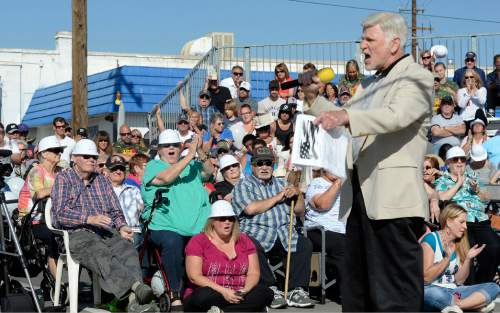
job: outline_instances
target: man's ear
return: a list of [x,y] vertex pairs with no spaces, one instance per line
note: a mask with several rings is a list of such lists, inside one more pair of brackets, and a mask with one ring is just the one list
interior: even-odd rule
[[396,37],[391,40],[391,49],[390,47],[391,54],[396,54],[398,51],[399,50],[401,41],[399,37]]

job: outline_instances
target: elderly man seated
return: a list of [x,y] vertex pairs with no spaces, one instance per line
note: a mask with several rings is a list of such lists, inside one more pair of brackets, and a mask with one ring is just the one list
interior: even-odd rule
[[274,293],[274,299],[270,308],[279,308],[287,305],[298,307],[309,307],[314,305],[306,291],[309,284],[312,249],[312,244],[308,239],[298,234],[294,228],[292,233],[290,275],[289,286],[291,291],[286,300],[276,286],[276,282],[267,262],[268,256],[278,256],[284,259],[287,255],[290,218],[289,213],[292,200],[296,200],[295,213],[304,214],[304,199],[300,197],[298,188],[286,185],[286,181],[272,176],[274,156],[268,147],[262,147],[255,150],[251,162],[252,174],[239,181],[234,188],[232,204],[236,214],[238,215],[241,228],[254,242],[258,252],[261,274],[261,283],[270,287]]
[[131,228],[127,226],[119,201],[114,192],[110,181],[101,174],[96,173],[96,169],[98,154],[95,143],[87,139],[82,139],[75,144],[72,154],[74,164],[73,168],[65,169],[56,176],[51,195],[53,205],[51,211],[55,227],[69,231],[69,247],[72,257],[83,266],[98,274],[103,289],[119,298],[129,297],[128,312],[151,312],[157,310],[156,305],[150,303],[154,296],[150,287],[142,283],[142,275],[138,255],[131,242],[134,233]]

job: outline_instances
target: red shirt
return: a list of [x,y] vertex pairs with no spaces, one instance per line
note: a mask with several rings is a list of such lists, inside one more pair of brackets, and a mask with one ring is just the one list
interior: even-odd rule
[[[202,258],[202,274],[219,285],[236,291],[244,288],[249,264],[249,255],[256,253],[255,245],[247,235],[241,233],[239,239],[235,244],[236,257],[231,259],[214,245],[204,233],[200,233],[192,238],[187,245],[185,249],[186,256],[197,256]],[[196,286],[190,284],[185,293],[184,297],[188,297]]]

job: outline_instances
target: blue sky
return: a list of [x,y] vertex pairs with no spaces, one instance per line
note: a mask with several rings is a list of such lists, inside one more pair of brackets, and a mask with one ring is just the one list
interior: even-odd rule
[[[235,32],[236,45],[250,44],[302,42],[357,39],[360,35],[360,20],[371,12],[361,10],[296,3],[285,0],[249,0],[245,1],[223,0],[88,0],[88,46],[90,51],[103,51],[166,54],[177,54],[185,42],[213,31]],[[19,48],[54,49],[54,36],[57,31],[71,30],[71,0],[18,0],[14,1],[3,1],[0,13],[0,48]],[[495,20],[500,21],[500,0],[418,0],[418,6],[425,9],[425,13],[430,14]],[[419,25],[434,27],[432,34],[449,35],[472,33],[500,32],[500,24],[420,17]],[[340,0],[315,0],[319,2],[325,2],[388,10],[397,10],[411,5],[411,0],[379,0],[375,1],[363,0],[356,1]]]

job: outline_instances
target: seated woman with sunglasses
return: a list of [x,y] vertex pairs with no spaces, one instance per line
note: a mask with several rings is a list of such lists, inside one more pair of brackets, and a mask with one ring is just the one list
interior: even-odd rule
[[268,288],[258,284],[260,277],[259,262],[255,246],[250,238],[240,231],[236,217],[230,202],[223,200],[219,200],[213,203],[210,215],[201,234],[194,236],[189,242],[185,250],[187,275],[191,284],[185,294],[185,312],[222,312],[265,312],[267,306],[271,304],[273,297],[273,292]]
[[131,132],[131,142],[139,148],[143,154],[148,154],[148,148],[145,144],[141,133],[138,129],[133,129]]
[[[213,168],[206,156],[201,150],[201,145],[199,135],[194,135],[186,156],[180,159],[181,147],[181,140],[176,130],[168,129],[160,133],[158,147],[159,160],[153,160],[147,163],[142,181],[141,192],[144,202],[144,209],[141,215],[142,220],[146,221],[151,219],[149,226],[151,243],[159,249],[173,295],[172,302],[172,310],[180,310],[182,306],[180,295],[184,270],[184,257],[183,253],[184,247],[190,237],[200,232],[210,212],[210,206],[208,195],[203,186],[203,180],[213,174]],[[153,202],[158,190],[162,191],[162,200],[155,206],[153,215],[151,216]],[[197,152],[199,159],[194,160]]]
[[487,92],[478,73],[472,69],[467,69],[465,72],[461,87],[457,92],[458,105],[461,109],[460,114],[466,124],[467,128],[466,134],[468,131],[470,122],[474,120],[478,117],[477,113],[478,109],[482,111],[481,116],[483,121],[486,120],[485,113],[485,107],[487,96]]
[[[65,147],[60,145],[59,141],[54,136],[50,136],[42,139],[39,144],[37,156],[40,163],[34,165],[28,173],[24,184],[19,195],[19,201],[18,206],[20,222],[23,217],[30,212],[35,201],[50,196],[56,175],[61,169],[58,165],[62,153]],[[31,216],[32,220],[32,230],[35,237],[42,240],[47,246],[48,250],[48,263],[50,271],[55,278],[56,270],[56,261],[58,257],[58,248],[54,234],[50,231],[42,220],[43,208],[38,208],[42,210]]]
[[431,155],[426,155],[424,159],[423,168],[423,174],[424,188],[426,192],[429,201],[430,221],[432,223],[437,223],[439,220],[440,211],[439,202],[439,195],[435,189],[436,183],[436,179],[443,175],[439,169],[439,162],[437,156]]
[[460,147],[456,146],[449,149],[446,155],[446,163],[449,169],[440,178],[436,180],[436,189],[439,194],[439,198],[443,201],[452,201],[464,208],[467,212],[467,226],[470,244],[472,246],[476,244],[486,244],[486,248],[477,258],[478,263],[477,270],[470,279],[469,283],[480,283],[492,281],[496,273],[499,259],[500,243],[500,237],[492,230],[490,221],[488,216],[485,212],[486,206],[484,200],[486,200],[486,196],[482,191],[477,181],[472,175],[472,173],[466,170],[466,154]]

